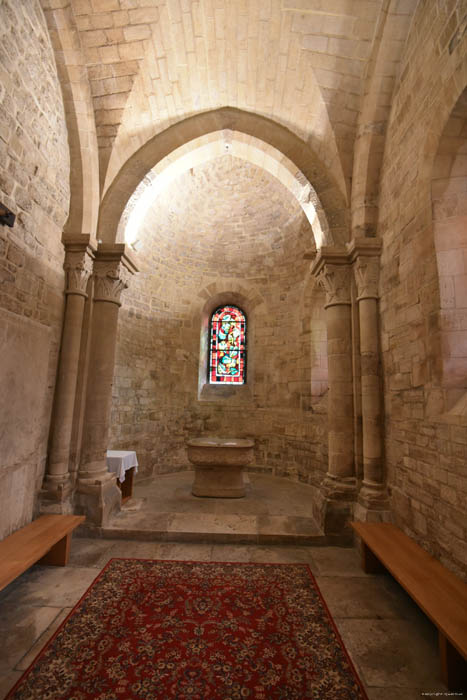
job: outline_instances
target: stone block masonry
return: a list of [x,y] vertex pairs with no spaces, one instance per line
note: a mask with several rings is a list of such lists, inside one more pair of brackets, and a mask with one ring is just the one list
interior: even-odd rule
[[[467,576],[467,518],[466,514],[467,474],[463,460],[467,422],[465,410],[465,355],[462,343],[441,342],[440,327],[444,327],[448,339],[454,336],[439,311],[444,308],[458,329],[464,333],[464,300],[453,291],[464,273],[455,266],[463,263],[465,227],[455,225],[455,218],[463,215],[462,207],[465,203],[465,187],[461,187],[463,205],[449,194],[449,188],[463,181],[463,162],[461,154],[465,152],[466,132],[452,133],[459,125],[455,110],[467,81],[466,62],[466,38],[450,52],[449,43],[463,20],[462,3],[437,2],[419,3],[414,16],[401,67],[401,77],[394,96],[383,165],[380,201],[379,234],[383,241],[381,284],[381,324],[385,381],[386,449],[389,485],[396,522],[412,535],[429,551],[462,576]],[[462,240],[448,241],[454,230]],[[464,150],[453,142],[460,137],[464,142]],[[455,151],[459,154],[456,172],[453,168]],[[444,254],[447,249],[456,251],[454,257]],[[461,401],[456,411],[453,400]]]
[[[226,154],[179,176],[153,203],[138,234],[142,243],[140,258],[144,265],[125,295],[119,327],[111,444],[136,449],[142,473],[153,474],[190,468],[185,451],[186,438],[201,434],[256,437],[255,467],[308,483],[319,484],[327,465],[326,404],[326,354],[322,315],[313,303],[314,294],[322,302],[320,290],[307,289],[307,264],[302,254],[313,245],[313,234],[301,207],[284,186],[260,168]],[[248,353],[247,382],[252,394],[246,403],[233,398],[198,400],[198,379],[202,307],[213,291],[235,292],[240,289],[263,302],[254,307],[248,321]],[[311,371],[321,364],[320,382],[312,397]],[[310,338],[314,333],[320,340],[310,349]]]
[[[61,91],[57,75],[54,56],[39,0],[18,3],[13,0],[6,0],[0,4],[1,47],[0,52],[0,198],[17,216],[14,228],[0,227],[0,311],[2,315],[2,370],[0,374],[0,394],[4,403],[0,421],[0,434],[6,436],[11,450],[2,445],[3,458],[0,467],[0,490],[4,506],[0,526],[0,539],[31,520],[44,471],[49,426],[59,346],[64,298],[63,248],[61,238],[69,207],[69,154]],[[7,367],[18,366],[22,365],[18,375]]]

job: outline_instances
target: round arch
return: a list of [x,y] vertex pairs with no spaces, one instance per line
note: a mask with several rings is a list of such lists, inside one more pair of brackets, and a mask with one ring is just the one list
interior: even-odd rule
[[98,238],[106,243],[114,243],[117,239],[120,220],[129,200],[141,182],[156,165],[178,148],[202,136],[226,130],[243,133],[269,145],[292,163],[312,185],[327,217],[329,235],[326,241],[326,245],[338,245],[349,241],[349,213],[346,199],[327,169],[309,145],[289,130],[273,121],[259,115],[228,107],[193,116],[177,123],[151,139],[130,158],[122,168],[105,195],[101,204],[98,228]]
[[[455,275],[450,274],[451,269],[444,267],[446,261],[439,255],[441,230],[437,216],[433,197],[435,176],[442,172],[438,171],[439,156],[443,157],[446,143],[443,143],[446,129],[456,106],[467,86],[467,55],[458,63],[443,91],[437,95],[437,101],[425,125],[425,136],[418,160],[414,166],[418,175],[419,190],[421,194],[420,202],[419,224],[426,232],[425,238],[430,265],[436,268],[437,298],[433,302],[433,312],[437,317],[436,326],[430,333],[428,346],[430,358],[433,358],[428,375],[431,386],[442,389],[442,397],[427,408],[431,416],[449,412],[456,413],[458,400],[462,412],[466,388],[465,357],[459,357],[456,351],[456,360],[452,363],[450,349],[454,335],[448,339],[446,319],[446,307],[456,315],[454,295],[446,305],[446,287],[450,285],[455,286]],[[461,260],[458,251],[454,257]],[[457,343],[461,338],[456,338]]]
[[467,246],[465,194],[467,183],[467,139],[465,132],[467,121],[467,85],[453,108],[441,134],[433,163],[431,183],[431,219],[439,286],[439,320],[438,329],[441,354],[441,382],[445,395],[445,409],[457,411],[456,404],[460,400],[463,413],[467,388],[467,322],[466,318],[467,298]]
[[419,172],[419,177],[423,179],[427,185],[426,191],[431,200],[431,183],[434,165],[439,148],[439,144],[446,126],[456,105],[467,85],[467,55],[454,72],[448,86],[446,86],[443,92],[439,97],[436,107],[433,111],[431,121],[427,124],[426,135],[421,153]]
[[215,283],[212,288],[202,290],[200,296],[206,299],[201,309],[200,345],[198,391],[199,400],[218,401],[224,401],[245,403],[252,402],[255,370],[255,357],[251,347],[247,346],[247,365],[248,379],[246,384],[239,385],[229,384],[211,386],[207,380],[209,329],[209,323],[212,313],[217,307],[229,304],[237,305],[246,314],[248,321],[248,334],[253,339],[255,332],[255,318],[258,308],[264,307],[264,300],[259,292],[253,287],[249,288],[239,284],[238,280],[233,279],[222,283]]

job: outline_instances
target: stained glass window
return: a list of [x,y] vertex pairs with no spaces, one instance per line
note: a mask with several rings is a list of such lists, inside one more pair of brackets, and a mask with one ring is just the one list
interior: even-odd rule
[[222,306],[214,311],[211,318],[210,329],[209,374],[209,383],[213,384],[222,383],[229,383],[244,384],[246,379],[246,318],[244,313],[238,308],[234,306]]

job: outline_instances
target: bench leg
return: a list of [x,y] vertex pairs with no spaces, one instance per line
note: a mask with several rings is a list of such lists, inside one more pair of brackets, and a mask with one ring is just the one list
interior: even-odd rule
[[386,570],[379,560],[367,546],[362,540],[361,547],[361,557],[362,569],[367,573],[373,574],[378,573],[385,573]]
[[46,555],[40,559],[38,563],[42,565],[62,566],[66,566],[68,562],[71,542],[71,533],[66,535],[53,546]]
[[449,691],[463,691],[467,690],[467,662],[449,641],[439,629],[438,631],[439,647],[442,679]]

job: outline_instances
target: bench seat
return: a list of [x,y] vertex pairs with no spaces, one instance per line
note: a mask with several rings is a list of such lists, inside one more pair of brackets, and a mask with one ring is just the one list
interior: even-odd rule
[[71,537],[72,531],[85,520],[85,516],[77,515],[56,515],[52,514],[41,516],[26,526],[20,529],[0,542],[0,591],[33,564],[37,563],[58,566],[65,566],[68,562]]
[[352,522],[351,525],[362,541],[362,566],[366,573],[378,573],[385,570],[389,571],[434,624],[438,629],[442,676],[449,690],[466,690],[467,683],[467,585],[424,550],[414,541],[393,524]]

